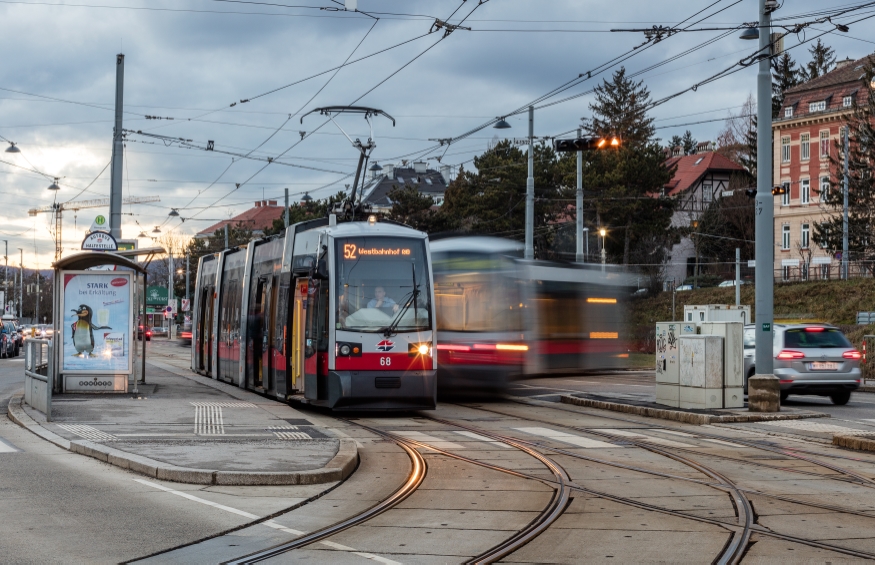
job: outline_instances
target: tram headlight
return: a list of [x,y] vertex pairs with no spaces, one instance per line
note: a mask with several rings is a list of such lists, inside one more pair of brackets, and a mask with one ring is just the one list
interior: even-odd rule
[[362,347],[360,343],[351,343],[337,342],[335,352],[340,357],[361,357],[362,353]]
[[429,341],[424,343],[410,343],[409,346],[408,353],[411,357],[419,355],[426,356],[430,356],[432,353],[432,345]]
[[346,356],[350,355],[351,351],[351,347],[347,344],[343,344],[342,346],[341,344],[339,351],[341,355]]
[[426,344],[420,344],[418,347],[418,353],[421,355],[426,355],[430,353],[430,347]]

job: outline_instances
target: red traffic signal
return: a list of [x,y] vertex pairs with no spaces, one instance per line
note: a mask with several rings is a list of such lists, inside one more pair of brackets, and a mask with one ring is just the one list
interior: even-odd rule
[[588,151],[608,148],[609,147],[619,147],[621,143],[620,139],[616,137],[607,138],[605,137],[601,138],[587,137],[588,138],[564,139],[558,139],[554,140],[554,147],[557,152],[571,152]]
[[775,186],[772,190],[772,195],[774,196],[783,195],[787,193],[787,187],[783,186]]

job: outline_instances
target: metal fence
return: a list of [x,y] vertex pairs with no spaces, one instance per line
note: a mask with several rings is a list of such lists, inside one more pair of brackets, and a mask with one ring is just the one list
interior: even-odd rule
[[52,421],[52,391],[55,373],[52,352],[52,344],[51,340],[29,339],[25,341],[25,403],[37,410],[44,413],[47,421]]

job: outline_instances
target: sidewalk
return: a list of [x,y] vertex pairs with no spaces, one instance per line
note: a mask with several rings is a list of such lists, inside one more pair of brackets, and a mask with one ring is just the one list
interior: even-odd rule
[[13,398],[9,406],[9,418],[58,446],[158,479],[198,484],[243,485],[284,485],[334,482],[347,477],[355,468],[358,458],[355,442],[323,423],[321,417],[304,414],[285,404],[191,373],[177,345],[165,342],[152,344],[147,355],[146,384],[139,386],[139,393],[122,395],[66,394],[53,396],[53,422],[46,422],[44,415],[22,404],[22,396]]

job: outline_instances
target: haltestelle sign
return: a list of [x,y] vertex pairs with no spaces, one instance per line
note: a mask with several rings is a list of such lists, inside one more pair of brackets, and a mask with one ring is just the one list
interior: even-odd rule
[[115,239],[111,234],[104,232],[92,232],[86,236],[82,243],[81,250],[108,251],[114,251],[118,250],[118,245]]

